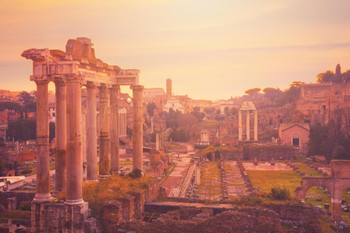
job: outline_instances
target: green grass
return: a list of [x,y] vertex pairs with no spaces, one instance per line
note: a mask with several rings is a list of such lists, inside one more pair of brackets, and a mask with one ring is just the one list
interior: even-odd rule
[[[328,195],[324,193],[324,190],[320,190],[318,187],[314,186],[315,187],[311,187],[307,192],[305,198],[305,202],[309,203],[315,206],[321,206],[323,210],[324,208],[324,203],[331,203],[330,197],[326,196]],[[317,201],[317,199],[321,199],[321,201]]]
[[300,171],[305,172],[306,176],[311,176],[320,177],[324,176],[320,173],[311,168],[307,165],[303,163],[299,162],[294,162],[293,164],[297,167],[298,167]]
[[286,189],[290,192],[291,196],[291,197],[295,197],[295,193],[294,192],[296,188],[300,186],[301,182],[301,178],[296,172],[292,171],[247,171],[247,172],[254,187],[258,187],[261,192],[264,193],[270,193],[272,187],[286,187]]
[[198,187],[196,194],[198,194],[202,196],[205,195],[205,197],[211,197],[217,196],[221,197],[222,193],[220,170],[219,169],[216,162],[207,162],[201,169],[201,182],[199,186]]

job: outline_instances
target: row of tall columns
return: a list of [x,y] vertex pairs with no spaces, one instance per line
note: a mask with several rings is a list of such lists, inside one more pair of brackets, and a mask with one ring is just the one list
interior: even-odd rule
[[[65,77],[65,81],[59,78],[55,79],[56,89],[57,116],[56,129],[57,146],[56,149],[57,153],[56,158],[56,186],[55,191],[58,192],[66,189],[67,194],[66,201],[67,204],[79,204],[83,203],[82,194],[82,165],[81,112],[81,80],[79,76],[72,75]],[[52,200],[50,192],[49,147],[49,123],[48,114],[49,110],[48,105],[48,80],[37,80],[37,147],[37,191],[33,201],[36,202],[44,202]]]
[[[55,77],[56,97],[56,172],[56,183],[55,192],[59,192],[66,189],[66,203],[74,205],[83,203],[82,194],[83,170],[82,145],[82,129],[81,121],[82,119],[81,96],[81,77],[77,75],[67,75],[63,78]],[[109,175],[110,171],[117,172],[119,168],[119,133],[118,106],[119,86],[114,86],[109,90],[105,84],[101,84],[99,88],[100,94],[100,150],[99,177],[103,178]],[[50,193],[49,151],[48,86],[49,81],[45,80],[36,80],[37,88],[37,191],[33,201],[36,202],[44,202],[53,200]],[[97,180],[97,160],[96,93],[97,88],[95,84],[87,82],[87,116],[86,125],[87,140],[86,144],[87,148],[87,178],[90,180]],[[140,169],[142,172],[143,154],[143,134],[142,111],[142,96],[143,86],[137,85],[132,86],[133,94],[133,112],[134,116],[133,133],[134,159],[134,169]]]
[[[242,136],[243,132],[242,127],[242,111],[243,110],[239,109],[238,114],[238,140],[241,141],[243,140]],[[250,141],[250,110],[246,110],[246,140],[249,141]],[[257,110],[254,110],[254,141],[258,141],[258,119]]]

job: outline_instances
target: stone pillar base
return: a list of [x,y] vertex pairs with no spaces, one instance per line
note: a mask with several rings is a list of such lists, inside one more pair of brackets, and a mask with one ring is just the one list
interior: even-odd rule
[[50,202],[54,200],[54,199],[51,195],[50,193],[36,193],[34,197],[33,202],[37,203]]
[[109,175],[99,175],[98,179],[101,180],[106,179],[111,176]]
[[31,219],[31,232],[44,232],[61,233],[59,232],[68,233],[95,233],[100,232],[96,225],[96,220],[92,218],[88,218],[89,214],[88,203],[84,202],[74,205],[61,202],[61,203],[45,202],[36,203],[38,202],[32,202]]

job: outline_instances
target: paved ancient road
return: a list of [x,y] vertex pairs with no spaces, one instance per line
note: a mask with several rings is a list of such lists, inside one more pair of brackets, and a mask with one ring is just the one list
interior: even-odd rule
[[163,184],[160,186],[164,188],[167,194],[167,196],[172,197],[179,197],[179,196],[182,191],[181,185],[186,179],[187,172],[191,163],[190,164],[191,158],[191,157],[186,154],[179,154],[179,156],[175,155],[172,160],[176,163],[176,166],[171,173],[163,183]]

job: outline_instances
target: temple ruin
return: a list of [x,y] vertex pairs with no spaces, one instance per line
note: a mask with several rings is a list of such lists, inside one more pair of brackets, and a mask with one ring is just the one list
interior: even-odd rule
[[250,128],[251,124],[250,116],[253,112],[254,114],[254,126],[253,124],[254,130],[254,136],[253,140],[256,141],[258,141],[258,119],[257,110],[253,103],[251,102],[243,102],[238,112],[238,139],[239,141],[243,141],[243,135],[242,116],[242,111],[246,111],[246,131],[245,140],[250,142],[251,138],[250,134],[251,132]]
[[[76,39],[69,39],[66,45],[66,52],[58,50],[42,49],[30,49],[23,52],[22,56],[33,61],[33,75],[29,78],[37,84],[37,181],[36,193],[32,203],[32,232],[84,232],[84,226],[87,219],[87,212],[88,208],[82,197],[83,170],[82,151],[82,142],[83,134],[86,139],[87,175],[87,180],[95,180],[104,178],[119,170],[119,140],[118,99],[121,84],[130,86],[133,92],[133,146],[134,150],[133,163],[133,168],[142,170],[143,144],[142,109],[142,96],[143,86],[139,84],[139,69],[122,69],[117,66],[111,66],[96,58],[91,39],[80,37]],[[48,86],[49,82],[54,82],[56,91],[56,138],[57,142],[56,151],[56,182],[55,193],[66,189],[66,203],[54,203],[50,191],[49,148],[49,127]],[[87,88],[87,112],[86,127],[82,127],[81,89],[83,85]],[[99,174],[97,174],[97,144],[96,95],[97,89],[99,93]],[[59,223],[63,217],[64,227]],[[82,132],[82,128],[86,128],[86,132]],[[49,208],[52,214],[48,215]]]

